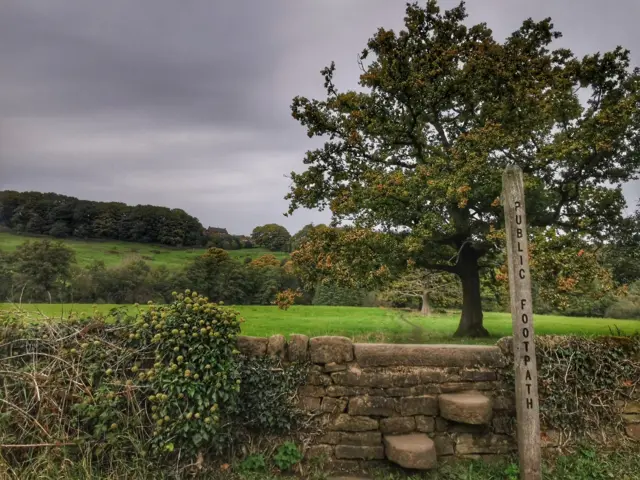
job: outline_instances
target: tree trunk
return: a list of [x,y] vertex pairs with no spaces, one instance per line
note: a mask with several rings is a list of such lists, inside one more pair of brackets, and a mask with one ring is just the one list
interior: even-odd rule
[[427,291],[423,291],[421,299],[422,299],[421,314],[425,316],[430,316],[431,314],[431,310],[429,302],[429,292]]
[[459,326],[454,336],[459,337],[485,337],[490,334],[483,326],[483,317],[481,301],[479,268],[478,267],[478,256],[473,247],[467,245],[463,247],[460,253],[457,265],[458,269],[457,273],[461,280],[463,293],[463,306]]

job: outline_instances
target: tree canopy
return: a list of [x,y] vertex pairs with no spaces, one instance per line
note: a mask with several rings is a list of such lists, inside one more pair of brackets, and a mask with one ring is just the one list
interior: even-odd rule
[[560,37],[549,18],[539,21],[528,19],[501,44],[485,23],[467,27],[464,3],[443,13],[434,0],[423,6],[407,4],[404,30],[398,33],[380,27],[360,55],[360,90],[340,92],[334,80],[335,63],[322,70],[327,97],[319,100],[296,96],[291,107],[293,117],[307,129],[308,136],[325,138],[324,145],[305,154],[306,171],[291,174],[290,213],[300,207],[330,208],[335,223],[349,221],[362,228],[376,228],[402,235],[417,266],[456,273],[463,285],[463,309],[458,335],[485,335],[480,300],[479,259],[498,251],[493,234],[503,223],[500,201],[502,170],[508,165],[518,164],[524,171],[528,219],[532,228],[552,226],[597,240],[608,237],[623,218],[624,199],[620,184],[636,177],[640,169],[640,72],[630,69],[629,51],[623,48],[578,58],[567,48],[552,49],[553,40]]
[[252,240],[256,246],[263,247],[273,251],[289,251],[291,236],[285,227],[277,224],[266,224],[266,225],[255,227],[252,232],[251,237]]

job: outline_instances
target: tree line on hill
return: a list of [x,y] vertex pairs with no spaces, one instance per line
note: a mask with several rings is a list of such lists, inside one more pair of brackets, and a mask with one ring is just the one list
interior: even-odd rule
[[203,228],[199,220],[180,209],[172,209],[164,207],[145,205],[130,206],[120,202],[102,202],[82,200],[73,197],[52,193],[4,191],[0,193],[0,224],[18,233],[45,235],[61,238],[72,237],[81,238],[106,239],[159,244],[171,246],[201,246],[207,244]]
[[88,201],[54,193],[0,191],[0,225],[16,233],[36,235],[45,235],[60,238],[98,239],[150,243],[179,247],[204,246],[233,250],[258,246],[274,251],[290,251],[291,236],[285,227],[274,223],[256,227],[250,236],[229,234],[226,229],[217,227],[204,228],[198,219],[179,209],[148,205],[131,206],[118,202],[108,202]]

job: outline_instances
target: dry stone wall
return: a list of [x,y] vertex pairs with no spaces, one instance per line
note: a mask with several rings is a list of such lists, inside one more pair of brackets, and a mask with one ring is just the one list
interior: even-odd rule
[[[513,366],[498,346],[450,345],[353,344],[348,338],[332,336],[309,338],[303,335],[291,335],[289,342],[279,335],[269,338],[239,337],[238,350],[247,355],[273,355],[290,362],[310,361],[312,366],[307,382],[299,391],[300,406],[316,417],[323,433],[316,438],[307,453],[308,457],[322,456],[335,461],[389,460],[407,468],[431,469],[439,462],[453,458],[480,458],[511,453],[516,450],[514,394],[505,381],[504,373]],[[627,435],[640,440],[640,408],[634,403],[622,407],[628,420]],[[553,446],[559,441],[553,431],[542,434],[543,446]]]

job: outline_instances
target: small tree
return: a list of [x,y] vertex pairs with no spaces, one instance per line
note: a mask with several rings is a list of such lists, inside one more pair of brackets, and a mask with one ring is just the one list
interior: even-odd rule
[[246,271],[240,263],[233,260],[225,250],[210,247],[204,254],[196,258],[186,271],[186,280],[199,291],[215,302],[222,301],[230,303],[244,303],[249,287],[249,279]]
[[[322,70],[327,97],[318,101],[296,96],[291,106],[293,117],[305,127],[309,136],[327,139],[322,147],[307,152],[302,173],[291,173],[290,214],[298,208],[330,208],[335,222],[352,221],[357,227],[406,234],[405,245],[419,268],[455,273],[462,280],[463,308],[456,336],[484,336],[479,269],[501,249],[491,236],[504,223],[500,201],[502,172],[507,165],[519,164],[525,175],[528,220],[531,227],[554,226],[596,240],[610,237],[621,220],[625,203],[620,184],[634,178],[640,170],[640,71],[630,71],[629,52],[622,48],[577,59],[569,49],[550,49],[552,41],[560,36],[549,18],[538,22],[528,19],[502,43],[495,40],[485,23],[467,27],[464,3],[442,14],[435,0],[429,0],[424,7],[407,5],[404,30],[398,33],[380,27],[361,54],[360,91],[340,92],[334,81],[335,64]],[[578,95],[587,96],[584,104]]]
[[262,247],[274,251],[288,251],[290,243],[291,236],[284,226],[274,224],[266,224],[266,225],[255,227],[251,235],[251,239],[256,246]]
[[439,301],[460,295],[459,282],[456,277],[451,274],[445,272],[431,271],[423,269],[410,268],[403,275],[391,282],[389,286],[381,293],[381,297],[386,299],[407,298],[418,298],[421,302],[421,314],[425,316],[430,316],[432,311],[431,307],[432,301]]
[[50,296],[55,287],[62,287],[71,276],[71,266],[75,261],[75,252],[70,248],[59,241],[43,240],[39,241],[28,241],[19,246],[14,255],[14,270],[17,274],[17,283],[20,288],[24,286],[41,300],[45,294]]

